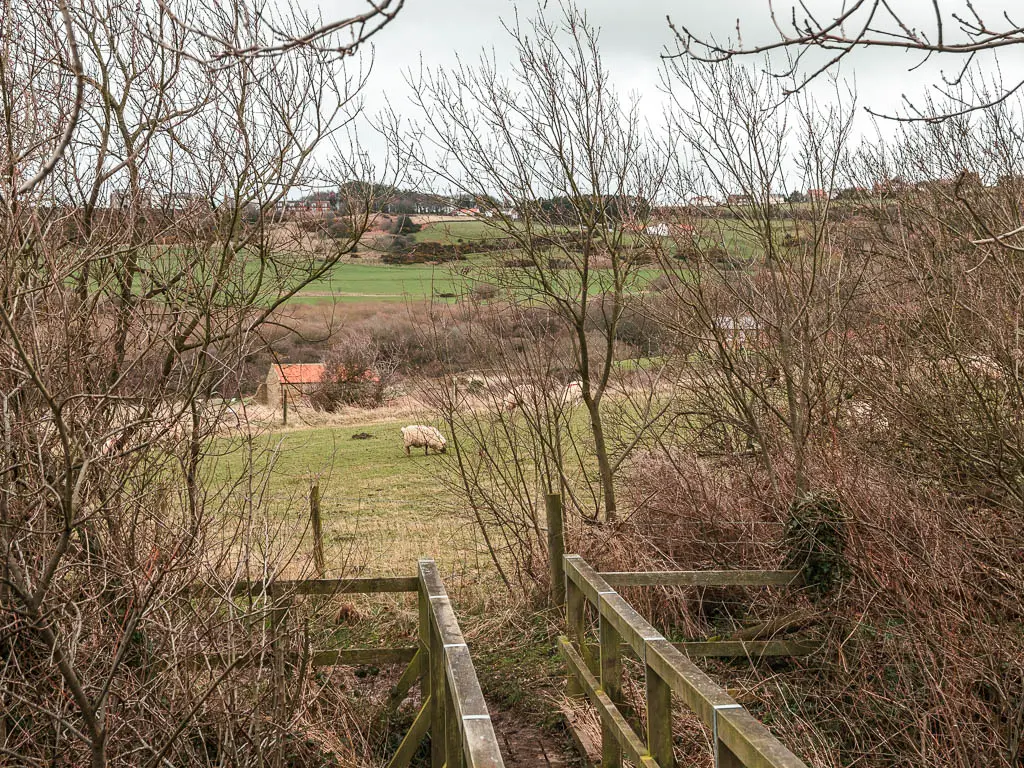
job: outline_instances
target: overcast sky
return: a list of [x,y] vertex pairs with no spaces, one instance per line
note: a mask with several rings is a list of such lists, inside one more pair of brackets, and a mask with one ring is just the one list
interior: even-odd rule
[[[620,92],[634,91],[639,95],[644,112],[654,120],[661,112],[662,95],[659,89],[660,54],[675,44],[666,16],[700,34],[713,35],[722,40],[735,37],[736,23],[740,18],[744,44],[777,40],[765,0],[578,0],[578,7],[585,9],[592,24],[600,28],[601,52]],[[408,107],[408,90],[402,75],[411,69],[452,65],[457,56],[474,61],[483,48],[492,49],[499,66],[513,62],[513,46],[500,20],[514,18],[517,6],[523,18],[537,12],[536,0],[408,0],[396,20],[374,39],[375,64],[367,95],[368,112],[383,108],[385,93],[399,112]],[[874,49],[856,54],[842,68],[841,75],[856,84],[859,108],[891,113],[899,110],[903,93],[919,103],[929,84],[938,82],[942,72],[957,72],[959,59],[940,58],[908,71],[921,63],[921,53]],[[907,22],[926,28],[934,27],[933,0],[894,0]],[[1015,11],[1021,0],[974,0],[974,5],[991,26],[1005,27],[1003,10]],[[304,7],[321,12],[326,20],[365,7],[354,0],[299,0]],[[1024,77],[1024,50],[1003,49],[998,62],[1008,79]],[[809,5],[822,19],[834,16],[843,0],[809,0]],[[965,12],[966,0],[938,0],[946,13]],[[979,62],[979,69],[993,75],[996,65],[992,57]],[[860,132],[875,131],[866,115],[858,123]],[[558,14],[558,0],[546,2],[547,13]],[[377,152],[381,147],[368,135],[363,139]],[[791,7],[787,0],[777,0],[777,10]]]

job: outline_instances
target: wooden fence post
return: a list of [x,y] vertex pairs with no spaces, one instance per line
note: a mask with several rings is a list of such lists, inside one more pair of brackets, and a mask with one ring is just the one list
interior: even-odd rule
[[284,387],[282,387],[282,396],[283,418],[283,426],[287,426],[288,406],[288,398],[287,389]]
[[[621,635],[601,613],[601,595],[598,599],[600,657],[600,676],[601,688],[616,706],[622,706],[621,686]],[[602,717],[602,768],[622,768],[622,751],[616,737],[616,731]]]
[[444,768],[446,764],[446,737],[445,726],[448,712],[444,651],[439,628],[429,621],[430,677],[430,686],[432,694],[432,707],[430,733],[431,755],[431,768]]
[[671,688],[650,666],[645,665],[646,677],[647,733],[648,750],[661,768],[673,768],[674,762],[672,727]]
[[[579,650],[582,657],[586,658],[585,653],[584,624],[585,619],[584,608],[584,596],[575,582],[567,579],[566,586],[566,622],[569,639]],[[567,671],[567,696],[579,696],[583,694],[583,687],[573,674],[570,666]]]
[[311,487],[309,496],[311,524],[313,536],[313,548],[314,564],[317,576],[323,578],[325,571],[325,563],[320,502],[320,490],[318,481],[314,481]]
[[553,605],[559,607],[565,605],[566,597],[565,575],[563,559],[564,555],[564,528],[562,502],[560,494],[550,492],[546,497],[547,538],[549,559],[550,599]]
[[713,719],[713,734],[712,732],[715,764],[715,768],[745,768],[743,763],[725,744],[720,737],[718,721],[719,715],[719,711],[723,709],[742,709],[741,705],[737,704],[714,705],[712,713]]
[[445,708],[446,718],[445,746],[446,764],[445,768],[463,768],[463,760],[460,722],[459,715],[455,708],[455,703],[445,674],[446,697],[445,695],[446,704]]

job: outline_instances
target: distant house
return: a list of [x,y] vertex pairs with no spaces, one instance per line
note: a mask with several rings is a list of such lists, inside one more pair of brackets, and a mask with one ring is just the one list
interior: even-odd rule
[[667,222],[655,222],[657,223],[652,223],[645,227],[644,232],[649,235],[664,237],[667,237],[670,233],[670,228]]
[[691,204],[696,207],[714,207],[718,205],[718,202],[715,198],[707,196],[697,196],[692,199]]
[[209,199],[202,194],[187,192],[174,192],[163,195],[161,201],[164,212],[192,212],[207,211],[211,210],[211,205]]
[[748,206],[753,204],[753,200],[750,195],[744,194],[731,194],[727,196],[727,204],[733,206]]
[[257,401],[273,408],[279,408],[286,393],[290,403],[303,400],[317,390],[323,380],[324,366],[321,362],[320,363],[300,364],[271,365],[265,380],[259,387],[256,397]]
[[806,195],[807,199],[810,201],[826,201],[831,199],[831,195],[828,191],[821,189],[808,189]]

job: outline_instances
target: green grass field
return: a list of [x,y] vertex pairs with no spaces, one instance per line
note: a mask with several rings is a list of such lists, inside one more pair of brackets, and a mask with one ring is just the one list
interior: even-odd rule
[[505,236],[486,221],[467,219],[462,221],[446,221],[427,224],[418,232],[413,234],[412,238],[417,242],[436,242],[451,244],[463,241],[480,240]]
[[[358,303],[384,301],[420,301],[426,299],[451,300],[451,295],[460,296],[468,292],[470,280],[455,273],[452,265],[435,265],[424,264],[393,266],[371,263],[344,262],[337,265],[329,276],[315,282],[296,295],[292,302],[309,304],[329,302]],[[467,219],[430,223],[412,236],[417,242],[439,242],[449,244],[504,236],[488,222]],[[707,233],[707,246],[721,242],[729,252],[744,259],[756,259],[758,248],[735,220],[714,221]],[[516,254],[488,253],[470,257],[458,265],[488,267]],[[631,290],[644,290],[648,284],[662,274],[662,269],[652,266],[638,270]],[[498,274],[488,275],[481,273],[478,278],[503,285],[507,282]],[[527,294],[528,290],[524,278],[517,281],[523,285],[515,289],[516,294]],[[792,222],[778,222],[780,233],[792,228]],[[600,274],[590,292],[595,293],[602,291]]]
[[[328,575],[352,575],[364,572],[379,575],[408,575],[414,571],[417,558],[434,557],[445,569],[477,574],[489,566],[485,552],[479,545],[475,528],[453,505],[438,478],[442,457],[415,452],[406,457],[399,430],[407,421],[378,421],[352,426],[287,431],[260,436],[252,442],[250,451],[241,441],[225,439],[217,442],[221,455],[210,468],[213,483],[224,483],[241,476],[248,461],[266,480],[260,501],[266,513],[266,524],[279,540],[295,548],[287,569],[293,576],[302,573],[312,562],[312,540],[308,525],[309,514],[308,493],[314,478],[319,481]],[[353,433],[371,433],[372,439],[352,440]],[[236,489],[239,503],[251,491]]]
[[419,300],[439,297],[443,293],[460,293],[464,291],[464,283],[447,266],[419,265],[394,266],[379,264],[357,264],[346,262],[335,266],[330,275],[309,285],[298,294],[293,301],[301,303],[312,303],[336,301],[359,302]]

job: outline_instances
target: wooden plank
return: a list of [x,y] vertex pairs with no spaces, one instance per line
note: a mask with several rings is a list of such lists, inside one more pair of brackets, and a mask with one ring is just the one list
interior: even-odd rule
[[598,680],[592,675],[583,660],[566,637],[562,636],[558,640],[559,647],[569,668],[569,674],[576,676],[585,692],[599,712],[603,723],[608,722],[615,739],[629,760],[645,768],[660,768],[656,760],[650,756],[644,743],[631,727],[614,703],[600,687]]
[[412,724],[389,763],[387,768],[406,768],[410,765],[411,761],[428,730],[432,702],[429,696],[424,699],[423,703]]
[[[398,664],[411,662],[418,649],[415,645],[410,647],[386,648],[324,649],[311,651],[309,659],[310,665],[315,667]],[[243,668],[254,666],[270,658],[285,667],[295,667],[302,663],[303,653],[286,652],[282,649],[275,649],[271,656],[267,657],[257,652],[237,660],[229,654],[202,654],[197,657],[210,666],[224,666],[233,662]]]
[[[685,703],[710,727],[714,721],[716,708],[719,725],[719,737],[726,746],[741,759],[747,768],[806,768],[805,764],[785,747],[760,723],[746,712],[730,695],[668,641],[655,641],[648,644],[646,661]],[[744,725],[723,731],[721,725],[725,717]],[[771,755],[770,761],[759,759],[757,755]],[[747,718],[740,718],[738,713],[745,713]]]
[[409,663],[415,658],[418,651],[418,646],[408,646],[393,648],[356,648],[313,651],[311,662],[314,667],[364,665],[383,665]]
[[[585,766],[594,766],[600,761],[600,749],[588,733],[579,728],[577,724],[578,713],[571,704],[563,703],[559,708],[564,720],[567,729],[579,755]],[[573,675],[569,674],[568,679],[575,679]],[[575,683],[580,686],[580,692],[582,696],[582,685]]]
[[743,657],[754,658],[788,656],[804,656],[812,654],[821,647],[819,642],[804,640],[769,640],[767,641],[711,641],[672,643],[676,648],[690,657],[716,657],[720,658]]
[[803,586],[802,572],[795,570],[709,570],[707,571],[662,571],[640,572],[603,572],[599,574],[611,587],[637,586]]
[[365,577],[350,579],[325,579],[258,581],[241,581],[234,584],[229,591],[210,585],[195,585],[191,591],[194,596],[207,597],[215,597],[227,594],[233,597],[246,595],[257,596],[265,593],[276,595],[292,594],[297,595],[321,595],[413,592],[417,590],[418,580],[414,577]]
[[[753,658],[783,656],[805,656],[815,652],[822,646],[816,641],[795,639],[791,640],[757,641],[703,641],[675,642],[671,644],[689,657],[718,658],[743,657]],[[590,654],[599,654],[599,645],[588,643],[586,647]],[[622,644],[621,651],[635,650],[628,644]]]
[[583,593],[597,608],[602,622],[609,621],[619,633],[624,641],[629,644],[640,659],[644,658],[645,642],[656,639],[663,639],[662,634],[642,616],[623,598],[588,564],[577,556],[566,556],[566,575],[578,585]]
[[464,765],[468,768],[504,768],[504,764],[493,725],[490,719],[472,719],[462,721]]
[[460,720],[468,717],[481,719],[490,715],[477,678],[468,647],[464,645],[460,647],[452,647],[445,649],[446,661],[446,675],[452,694],[456,715]]

